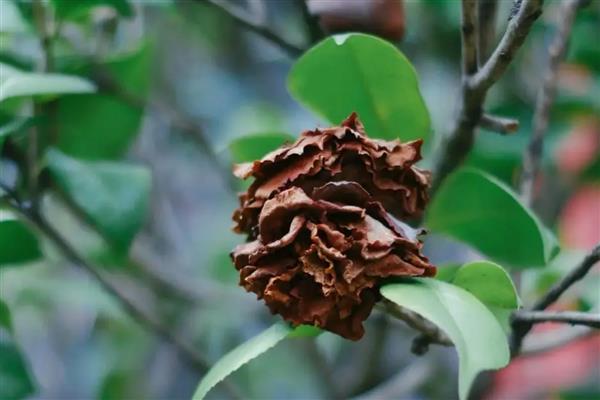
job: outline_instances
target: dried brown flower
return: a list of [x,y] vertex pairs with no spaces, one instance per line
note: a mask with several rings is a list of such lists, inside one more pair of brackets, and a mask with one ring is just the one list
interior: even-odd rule
[[234,213],[237,232],[247,232],[250,241],[237,247],[231,255],[240,274],[240,284],[263,299],[271,310],[294,324],[313,324],[355,341],[364,334],[362,323],[368,316],[379,297],[378,287],[385,277],[433,276],[436,270],[420,252],[422,245],[411,228],[392,217],[387,210],[400,219],[414,216],[421,212],[427,200],[426,190],[429,182],[429,175],[413,166],[420,158],[421,141],[404,143],[368,139],[356,115],[352,114],[340,127],[304,132],[296,142],[266,155],[262,160],[236,166],[235,175],[242,177],[255,176],[255,181],[240,198],[241,207]]

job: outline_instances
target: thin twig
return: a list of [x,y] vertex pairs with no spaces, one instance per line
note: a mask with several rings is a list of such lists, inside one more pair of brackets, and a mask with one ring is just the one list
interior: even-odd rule
[[[202,355],[197,352],[181,338],[164,325],[148,315],[123,294],[101,273],[84,259],[50,223],[37,210],[25,208],[20,202],[12,207],[34,225],[72,264],[79,267],[92,277],[108,293],[114,298],[125,311],[129,315],[141,325],[172,345],[186,362],[200,373],[204,373],[210,368],[210,364]],[[240,398],[237,389],[228,382],[224,382],[223,386],[233,398]],[[14,193],[11,189],[8,194]],[[14,197],[17,202],[19,197]]]
[[252,19],[252,17],[244,13],[240,9],[229,4],[222,0],[196,0],[196,1],[204,4],[208,4],[220,10],[228,15],[243,27],[255,33],[271,42],[279,47],[292,57],[296,57],[303,53],[304,49],[296,45],[289,42],[278,34],[271,30],[268,26],[264,25],[259,22]]
[[477,0],[462,0],[462,23],[461,27],[462,53],[462,69],[464,77],[472,75],[477,71],[477,62],[478,58],[477,39],[479,35],[477,19]]
[[302,16],[306,26],[309,37],[309,43],[315,43],[323,38],[325,35],[319,23],[318,17],[312,14],[308,6],[308,0],[296,0],[297,5],[300,9]]
[[403,321],[412,328],[427,336],[430,343],[439,344],[445,346],[453,346],[452,342],[446,334],[434,324],[416,313],[398,305],[388,300],[384,299],[377,305],[383,311],[394,317]]
[[523,0],[516,15],[511,19],[501,41],[490,58],[477,73],[470,77],[462,77],[461,96],[458,113],[449,134],[443,137],[436,154],[431,193],[435,192],[447,175],[460,165],[473,146],[476,128],[479,123],[488,89],[500,78],[523,43],[533,24],[541,13],[542,0]]
[[512,18],[501,41],[487,61],[473,78],[472,87],[485,91],[498,81],[512,61],[516,53],[525,40],[534,22],[542,14],[542,6],[543,0],[522,0],[516,16]]
[[477,39],[478,55],[478,64],[482,66],[489,56],[492,48],[496,33],[496,19],[498,7],[498,0],[478,0],[478,24],[479,28],[478,30],[479,34]]
[[600,261],[600,242],[592,250],[581,262],[577,267],[570,272],[560,281],[553,286],[532,308],[533,311],[540,311],[545,309],[558,300],[558,299],[567,289],[587,275],[587,274],[596,263]]
[[485,114],[481,118],[479,124],[481,127],[486,129],[506,135],[507,134],[515,133],[519,127],[519,121],[515,119],[496,116]]
[[534,324],[550,322],[567,323],[573,325],[582,325],[594,328],[600,328],[600,314],[596,314],[583,312],[566,311],[562,312],[536,311],[524,311],[526,310],[513,313],[512,317],[513,321],[530,323]]
[[[37,208],[39,205],[39,191],[38,186],[39,164],[38,160],[39,158],[40,137],[41,133],[39,127],[33,127],[27,138],[27,144],[26,151],[27,163],[29,167],[26,178],[27,184],[27,189],[31,198],[33,206]],[[52,35],[48,28],[46,11],[46,7],[41,0],[35,0],[32,4],[32,11],[35,25],[38,34],[44,62],[41,68],[41,71],[50,72],[53,68]],[[35,102],[33,105],[35,116],[43,115],[47,109]]]
[[[542,311],[558,300],[563,293],[575,283],[584,277],[600,259],[600,242],[582,261],[577,267],[570,272],[560,281],[556,284],[532,307],[532,311]],[[511,351],[515,354],[519,353],[524,338],[529,332],[533,325],[531,322],[525,322],[517,320],[513,322],[513,330],[511,338]]]
[[172,123],[174,128],[189,136],[198,146],[202,150],[209,160],[216,168],[226,186],[231,192],[236,193],[238,189],[238,184],[230,170],[222,163],[202,128],[194,121],[175,109],[165,103],[158,100],[145,100],[130,92],[114,79],[110,73],[98,63],[93,63],[92,79],[98,87],[100,92],[104,92],[113,95],[131,106],[142,110],[147,106],[162,114]]
[[81,268],[94,278],[102,287],[108,293],[139,323],[154,332],[159,336],[172,344],[183,357],[197,370],[203,373],[210,367],[209,362],[190,348],[177,336],[164,326],[147,315],[142,311],[129,299],[122,294],[95,268],[88,264],[48,222],[39,214],[29,215],[31,222],[35,224],[39,229],[63,254],[67,259],[75,265]]
[[537,95],[533,124],[532,136],[523,158],[523,170],[521,175],[520,190],[523,201],[527,204],[532,204],[535,181],[539,171],[543,148],[544,137],[548,127],[551,109],[556,93],[559,67],[566,53],[570,35],[576,12],[581,2],[580,0],[566,0],[561,4],[560,13],[560,21],[558,25],[558,30],[548,50],[549,56],[547,68],[543,78],[542,86]]
[[4,182],[0,181],[0,188],[5,194],[5,195],[15,203],[15,205],[21,205],[22,203],[20,197],[17,192]]

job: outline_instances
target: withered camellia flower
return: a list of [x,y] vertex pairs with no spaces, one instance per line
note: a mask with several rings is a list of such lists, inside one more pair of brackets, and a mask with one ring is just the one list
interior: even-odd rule
[[261,160],[238,165],[234,169],[235,175],[242,178],[253,176],[255,180],[240,198],[241,206],[234,213],[235,231],[248,234],[248,242],[236,247],[232,253],[233,262],[240,273],[240,284],[263,300],[273,313],[277,313],[294,325],[311,324],[336,333],[349,339],[358,340],[365,334],[362,324],[379,298],[378,288],[386,277],[434,276],[436,270],[421,253],[422,245],[411,228],[398,220],[418,216],[426,204],[429,174],[413,166],[420,158],[421,140],[404,143],[369,139],[356,115],[352,115],[338,127],[304,132],[296,142],[282,147],[268,154]]

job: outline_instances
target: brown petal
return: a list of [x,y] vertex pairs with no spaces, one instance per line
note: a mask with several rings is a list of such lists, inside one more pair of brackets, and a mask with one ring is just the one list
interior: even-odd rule
[[296,142],[271,152],[260,160],[235,166],[236,176],[256,178],[247,191],[240,196],[240,208],[234,212],[235,231],[248,233],[249,243],[235,247],[231,255],[240,276],[240,284],[265,302],[269,309],[294,325],[313,324],[353,340],[359,339],[364,333],[362,322],[367,318],[379,296],[378,288],[385,278],[409,276],[434,276],[435,269],[421,253],[420,233],[393,216],[401,219],[418,215],[426,205],[429,174],[413,166],[420,159],[421,141],[409,142],[374,140],[368,138],[356,114],[352,114],[338,127],[303,132]]

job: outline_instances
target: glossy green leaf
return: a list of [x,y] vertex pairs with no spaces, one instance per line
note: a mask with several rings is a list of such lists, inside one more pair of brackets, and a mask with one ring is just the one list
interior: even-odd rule
[[459,359],[459,395],[460,399],[466,399],[470,386],[480,371],[491,369],[498,369],[508,365],[510,354],[507,339],[500,325],[492,313],[475,297],[464,289],[438,280],[425,278],[384,285],[381,289],[381,294],[390,301],[407,308],[421,315],[441,328],[450,338],[455,345]]
[[47,155],[47,162],[48,168],[55,182],[69,200],[79,208],[90,223],[94,226],[115,246],[116,250],[125,252],[144,223],[148,209],[151,184],[151,177],[147,168],[112,162],[85,162],[68,156],[57,150],[50,150]]
[[[128,150],[139,131],[143,115],[144,102],[149,90],[151,65],[151,51],[149,46],[143,46],[137,51],[101,64],[97,68],[103,70],[115,84],[119,85],[125,94],[141,104],[135,104],[119,96],[103,92],[92,95],[66,96],[58,100],[58,117],[61,129],[58,146],[63,152],[76,157],[92,160],[118,159]],[[68,72],[88,77],[91,72],[91,66],[88,65]]]
[[464,289],[472,294],[480,300],[496,317],[505,331],[509,330],[509,318],[511,313],[519,307],[520,303],[516,289],[509,274],[500,265],[487,261],[476,261],[464,265],[458,269],[451,282],[451,283]]
[[21,221],[17,219],[15,215],[9,211],[0,209],[0,269],[5,266],[15,264],[25,263],[34,261],[40,258],[42,254],[40,250],[38,239],[28,226]]
[[193,396],[194,400],[202,400],[210,390],[221,381],[244,365],[273,347],[287,337],[294,330],[285,323],[279,322],[269,328],[258,335],[240,345],[221,358],[208,372],[201,380]]
[[437,192],[427,210],[425,221],[425,226],[435,232],[443,233],[466,243],[493,259],[513,267],[523,268],[544,266],[556,253],[558,249],[555,238],[548,229],[544,227],[534,214],[520,202],[517,196],[511,189],[494,177],[474,169],[464,168],[449,176]]
[[34,386],[25,361],[19,350],[14,342],[10,320],[10,314],[8,309],[4,303],[0,300],[0,399],[7,400],[20,400],[28,397],[34,393]]
[[336,35],[322,41],[306,52],[294,65],[288,78],[288,88],[294,98],[318,114],[336,124],[346,118],[351,112],[356,111],[363,122],[368,133],[372,137],[407,140],[420,138],[427,139],[430,134],[430,119],[428,111],[420,93],[417,75],[412,65],[402,53],[390,43],[370,35],[360,34]]
[[204,398],[208,392],[227,377],[252,360],[272,348],[284,339],[289,338],[308,338],[317,336],[323,331],[318,328],[307,325],[301,325],[295,328],[291,328],[287,323],[282,322],[278,322],[258,335],[240,345],[221,358],[208,372],[201,380],[193,396],[193,400],[200,400]]
[[520,305],[516,289],[507,271],[497,264],[487,261],[477,261],[463,265],[456,273],[452,281],[453,284],[461,287],[471,293],[486,305],[491,305],[503,308],[516,308]]
[[127,0],[52,0],[56,14],[59,18],[76,19],[85,16],[92,9],[99,6],[104,6],[113,8],[116,11],[123,17],[129,17],[133,16],[133,9]]
[[260,133],[256,134],[248,135],[237,138],[230,142],[229,149],[233,162],[239,163],[252,161],[260,159],[266,154],[287,142],[292,142],[296,139],[292,136],[284,133]]
[[80,77],[62,74],[50,73],[41,73],[17,72],[14,68],[9,71],[5,71],[6,65],[2,64],[2,76],[0,76],[0,102],[13,98],[31,96],[42,96],[47,99],[60,94],[89,93],[95,92],[96,88],[92,82]]
[[434,278],[442,281],[451,283],[458,270],[461,266],[461,264],[453,263],[443,265],[437,265],[437,272]]

